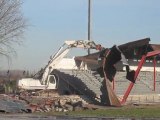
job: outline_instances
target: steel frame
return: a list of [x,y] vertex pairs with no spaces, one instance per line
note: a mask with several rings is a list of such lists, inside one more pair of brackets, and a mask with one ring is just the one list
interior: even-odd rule
[[[160,54],[160,50],[156,50],[156,51],[149,52],[145,55],[143,55],[140,62],[139,63],[137,68],[135,72],[134,80],[136,81],[136,80],[143,65],[146,59],[146,58],[155,56],[159,54]],[[124,104],[126,101],[134,85],[134,84],[135,83],[131,82],[128,87],[122,99],[121,104]],[[153,64],[154,62],[154,85],[153,83],[154,87],[154,91],[155,91],[155,87],[156,77],[156,69],[155,71],[156,65],[156,61],[155,58]]]

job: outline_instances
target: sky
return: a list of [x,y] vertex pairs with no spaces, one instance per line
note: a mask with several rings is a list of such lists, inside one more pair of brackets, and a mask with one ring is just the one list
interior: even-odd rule
[[[1,57],[0,62],[1,62],[0,69],[18,69],[36,71],[45,66],[47,63],[51,55],[53,55],[64,42],[66,40],[78,40],[87,39],[87,34],[88,0],[24,0],[24,3],[22,5],[22,11],[29,25],[24,34],[23,45],[21,46],[14,46],[17,53],[17,56],[12,56],[12,60],[8,60],[4,57]],[[118,45],[135,40],[150,37],[152,43],[160,44],[160,0],[91,0],[91,39],[105,47],[110,47],[114,45],[114,44]]]

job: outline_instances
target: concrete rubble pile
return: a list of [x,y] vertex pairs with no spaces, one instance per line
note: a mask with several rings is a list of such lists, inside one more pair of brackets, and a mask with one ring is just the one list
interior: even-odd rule
[[28,97],[30,96],[25,97],[23,96],[22,98],[22,96],[19,98],[23,100],[27,102],[25,103],[28,103],[29,107],[30,108],[32,112],[51,112],[49,111],[56,112],[61,112],[74,111],[88,109],[84,105],[88,103],[85,103],[79,96],[75,95],[71,96],[73,95],[69,96],[64,96],[48,97],[42,97],[36,96]]
[[71,111],[84,110],[90,108],[86,105],[88,104],[80,98],[81,97],[77,95],[61,96],[50,97],[38,96],[29,96],[13,95],[9,95],[1,94],[0,97],[0,112],[3,113],[25,113],[42,112],[64,112]]

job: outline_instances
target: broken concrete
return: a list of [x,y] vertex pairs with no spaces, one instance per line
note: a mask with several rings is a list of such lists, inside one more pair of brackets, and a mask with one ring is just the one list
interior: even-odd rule
[[29,108],[30,108],[32,112],[47,112],[51,111],[64,112],[70,111],[83,110],[85,105],[85,104],[89,104],[85,102],[80,96],[74,95],[65,95],[63,96],[50,97],[34,96],[20,96],[19,98],[26,102],[29,106]]

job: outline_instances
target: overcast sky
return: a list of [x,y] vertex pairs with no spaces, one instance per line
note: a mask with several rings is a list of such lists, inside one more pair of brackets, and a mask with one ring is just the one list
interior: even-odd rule
[[[22,11],[24,15],[28,20],[29,26],[25,33],[24,46],[16,46],[15,49],[17,52],[17,57],[12,57],[12,63],[10,60],[9,62],[4,58],[0,59],[1,62],[0,69],[14,69],[37,70],[42,67],[46,65],[48,61],[50,56],[63,44],[65,40],[70,40],[87,39],[87,14],[88,0],[24,0]],[[150,37],[151,39],[151,43],[160,43],[160,0],[92,0],[92,26],[91,39],[98,43],[99,43],[106,47],[110,47],[114,44],[118,45],[127,42],[143,38]]]

